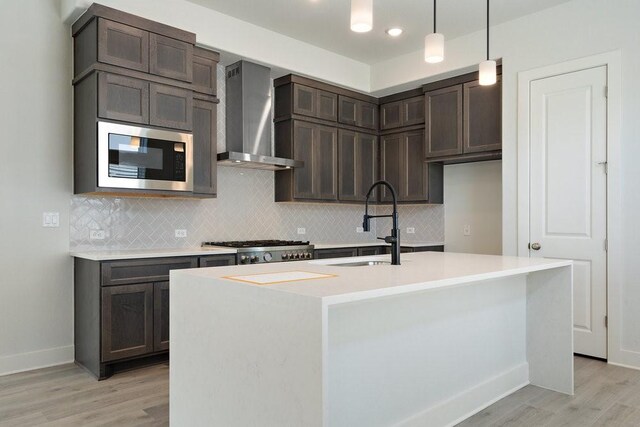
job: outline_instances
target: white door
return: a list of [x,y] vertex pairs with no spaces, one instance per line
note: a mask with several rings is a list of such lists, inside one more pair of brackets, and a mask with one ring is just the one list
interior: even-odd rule
[[607,358],[606,309],[607,305],[606,206],[607,201],[606,138],[607,123],[606,94],[607,71],[606,65],[531,81],[530,96],[530,257],[574,259],[574,352],[601,358]]

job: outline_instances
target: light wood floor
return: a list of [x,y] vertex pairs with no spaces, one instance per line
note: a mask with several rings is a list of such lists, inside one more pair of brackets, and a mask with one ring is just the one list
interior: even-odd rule
[[[83,370],[73,365],[67,365],[0,377],[0,426],[32,426],[36,425],[59,426],[111,425],[115,426],[168,425],[168,364],[162,364],[128,372],[120,373],[105,381],[98,382]],[[532,386],[528,386],[501,400],[465,421],[458,426],[521,426],[525,427],[540,426],[640,426],[640,371],[611,366],[599,361],[576,356],[575,361],[575,396],[568,396]]]

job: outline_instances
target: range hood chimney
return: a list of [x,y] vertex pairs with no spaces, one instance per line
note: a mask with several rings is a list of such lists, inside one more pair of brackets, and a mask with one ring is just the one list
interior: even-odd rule
[[272,142],[272,94],[269,68],[246,61],[240,61],[226,67],[226,151],[218,154],[218,162],[223,165],[268,170],[280,170],[303,166],[303,162],[290,159],[274,157]]

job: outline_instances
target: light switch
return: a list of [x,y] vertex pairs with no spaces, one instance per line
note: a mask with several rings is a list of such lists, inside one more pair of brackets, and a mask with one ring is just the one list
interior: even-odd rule
[[59,212],[43,212],[42,221],[42,226],[45,227],[59,227],[60,220],[59,216]]
[[356,232],[358,233],[362,233],[364,232],[363,227],[359,226],[357,227],[356,228]]
[[185,229],[176,229],[175,232],[175,238],[186,238],[187,236],[187,230]]
[[471,234],[471,226],[469,225],[464,225],[463,230],[464,237],[465,236],[470,236]]
[[106,236],[106,234],[104,230],[91,230],[90,233],[90,240],[104,240]]

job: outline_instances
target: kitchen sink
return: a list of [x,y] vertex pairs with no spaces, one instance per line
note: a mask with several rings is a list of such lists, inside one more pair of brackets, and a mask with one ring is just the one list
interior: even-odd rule
[[373,261],[369,260],[371,261],[360,261],[348,262],[329,264],[325,264],[330,266],[349,267],[367,266],[384,265],[388,265],[392,264],[388,261]]

